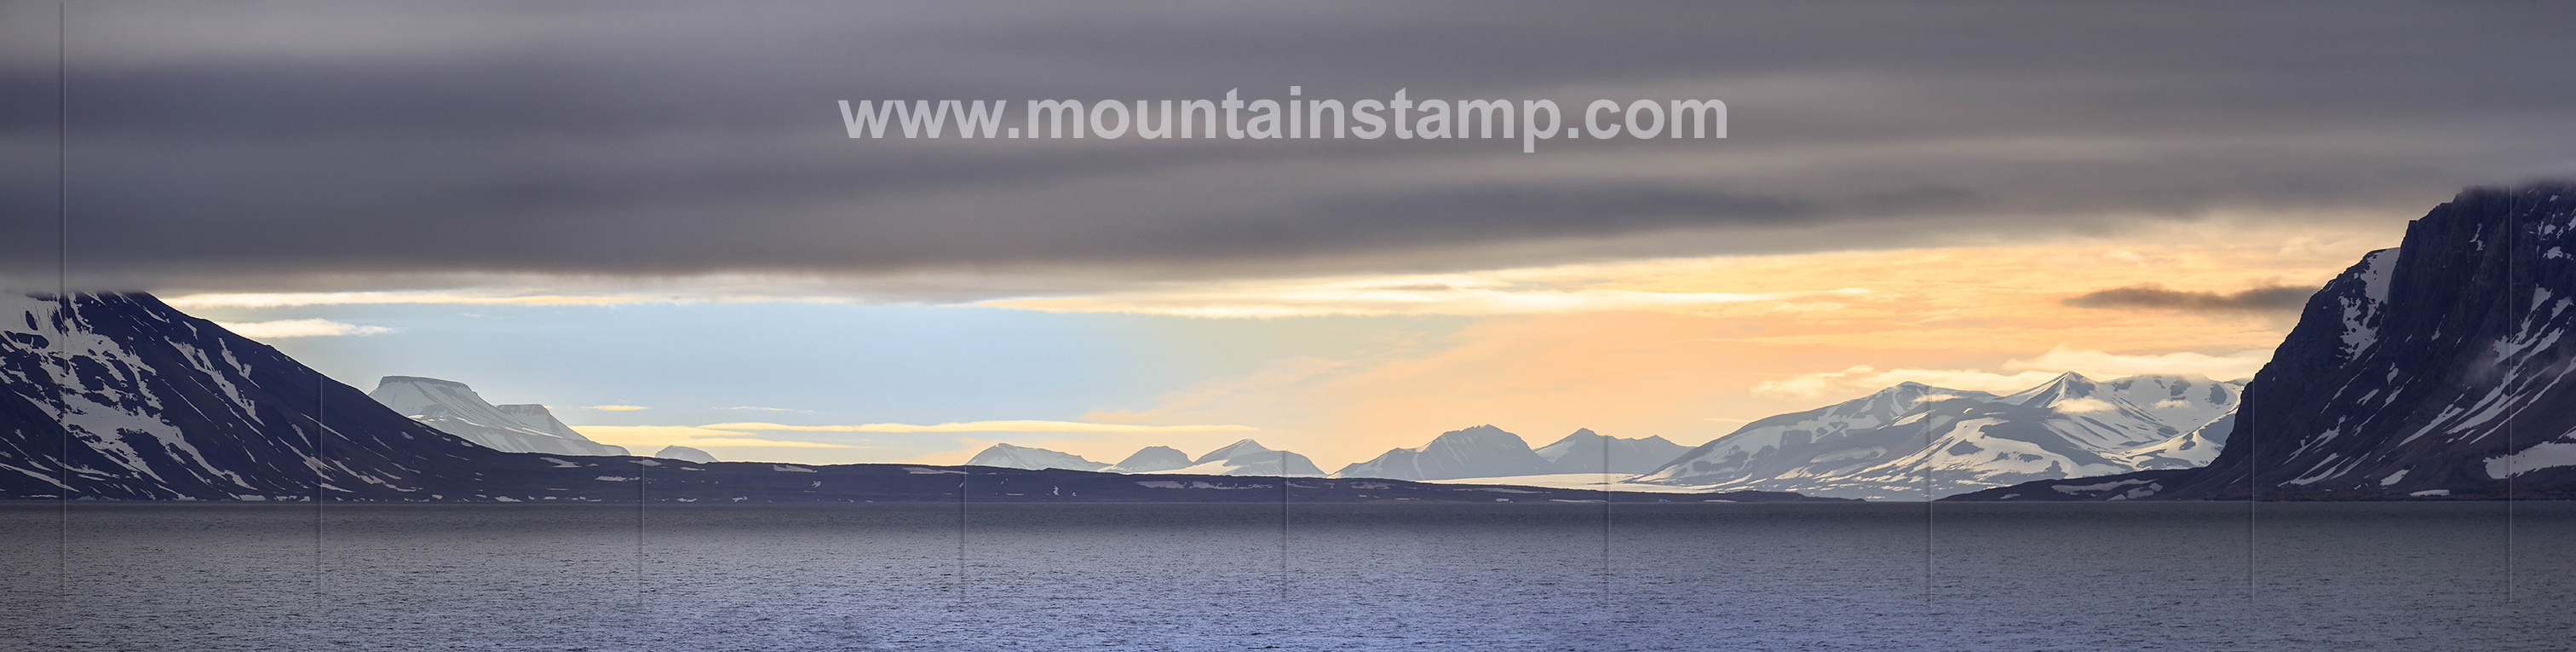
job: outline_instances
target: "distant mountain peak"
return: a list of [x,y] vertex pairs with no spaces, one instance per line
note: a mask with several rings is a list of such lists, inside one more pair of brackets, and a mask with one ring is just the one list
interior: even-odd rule
[[705,451],[691,447],[674,445],[664,447],[651,457],[679,460],[702,463],[714,463],[720,460]]
[[2019,405],[2032,406],[2058,400],[2089,397],[2099,388],[2099,384],[2078,372],[2066,371],[2037,386],[2003,396],[2002,401]]
[[1061,469],[1084,471],[1101,470],[1112,465],[1088,460],[1077,455],[1046,449],[1020,446],[1008,443],[996,443],[971,458],[965,465],[1024,469],[1028,470]]
[[1625,439],[1597,434],[1587,428],[1580,429],[1553,443],[1535,449],[1534,453],[1553,464],[1557,473],[1608,473],[1622,475],[1634,475],[1650,471],[1688,449],[1658,436],[1635,439]]
[[1250,438],[1245,438],[1204,454],[1193,460],[1194,464],[1235,458],[1247,454],[1273,451]]
[[1443,433],[1420,447],[1393,449],[1371,460],[1350,465],[1335,473],[1334,477],[1362,477],[1413,480],[1428,480],[1549,474],[1556,471],[1555,465],[1535,453],[1520,436],[1488,424]]
[[1136,473],[1175,470],[1192,466],[1195,462],[1188,455],[1178,449],[1167,446],[1149,446],[1140,449],[1105,471],[1127,473]]

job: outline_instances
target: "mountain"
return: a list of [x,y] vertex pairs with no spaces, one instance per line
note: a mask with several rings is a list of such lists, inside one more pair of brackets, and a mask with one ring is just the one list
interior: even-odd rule
[[718,461],[715,457],[705,451],[691,447],[672,445],[662,449],[652,456],[657,458],[670,459],[701,463],[713,463]]
[[[2170,424],[2110,389],[2111,383],[2098,383],[2080,374],[2067,371],[2041,385],[2001,397],[1998,402],[2045,410],[2062,417],[2061,431],[2068,440],[2093,450],[2114,450],[2165,441],[2205,422],[2210,416],[2196,406],[2179,416],[2179,425]],[[2147,384],[2188,383],[2188,379],[2130,377],[2111,381],[2132,385]],[[2233,406],[2236,392],[2225,393],[2226,402],[2218,407],[2222,410]]]
[[1558,472],[1555,464],[1532,450],[1519,436],[1488,424],[1442,434],[1422,447],[1393,449],[1369,461],[1352,464],[1333,474],[1336,478],[1380,478],[1414,480],[1433,480],[1540,475]]
[[2310,297],[2293,329],[2249,386],[2221,450],[2205,469],[2062,482],[2083,488],[2110,482],[2133,482],[2120,492],[2058,490],[2053,486],[2016,486],[1958,497],[1963,500],[2106,499],[2217,499],[2576,498],[2576,348],[2567,336],[2576,321],[2576,185],[2561,182],[2504,189],[2472,188],[2411,223],[2399,248],[2371,252]]
[[1166,446],[1150,446],[1141,449],[1104,471],[1120,473],[1139,473],[1174,470],[1192,466],[1193,462],[1189,456],[1177,449]]
[[1834,479],[1871,466],[1873,461],[1921,449],[1928,444],[1919,421],[1899,422],[1938,403],[1955,402],[1983,404],[1999,397],[1983,392],[1947,389],[1907,381],[1852,400],[1807,411],[1773,416],[1750,422],[1731,433],[1690,450],[1639,477],[1637,481],[1676,484],[1837,484]]
[[[420,423],[264,345],[177,311],[147,294],[36,295],[0,292],[0,500],[114,499],[119,500],[454,502],[955,502],[1263,502],[1283,499],[1281,479],[1200,475],[1136,476],[1055,469],[1035,470],[894,464],[803,465],[505,452],[486,447]],[[1298,501],[1542,502],[1601,499],[1597,490],[1308,479],[1293,481]],[[1606,497],[1621,502],[1690,501],[1756,502],[1818,500],[1792,494],[1753,492],[1674,494],[1615,492]]]
[[1580,429],[1566,437],[1535,450],[1535,454],[1551,463],[1557,473],[1612,473],[1622,475],[1635,475],[1652,471],[1689,449],[1655,435],[1640,439],[1624,439],[1600,435],[1588,429]]
[[1170,473],[1251,476],[1255,475],[1316,477],[1325,475],[1311,460],[1300,454],[1269,449],[1250,439],[1244,439],[1199,456],[1190,466],[1164,471]]
[[1939,495],[2036,480],[2120,473],[2206,460],[2212,451],[2205,424],[2236,406],[2240,385],[2194,376],[2134,376],[2100,382],[2069,371],[2028,389],[2003,396],[1905,382],[1844,403],[1754,421],[1640,476],[1638,482],[1734,489],[1742,488],[1873,499],[1922,499],[1926,492]]
[[2131,466],[2143,470],[2193,468],[2205,466],[2211,463],[2225,444],[2236,420],[2235,412],[2231,410],[2212,419],[2201,426],[2174,438],[2135,447],[2123,452],[2123,457],[2129,460]]
[[2201,376],[2143,375],[2117,379],[2102,383],[2102,390],[2132,405],[2149,411],[2163,424],[2193,424],[2193,430],[2231,413],[2239,401],[2246,380],[2216,381]]
[[1076,455],[1045,449],[1023,447],[1005,443],[997,443],[973,456],[965,465],[1025,469],[1062,469],[1086,471],[1094,471],[1106,468],[1109,464],[1091,461]]
[[1227,460],[1246,455],[1273,452],[1252,439],[1246,438],[1219,448],[1196,458],[1192,460],[1193,464],[1203,464],[1215,461]]
[[477,478],[516,455],[486,448],[412,420],[268,347],[184,314],[145,294],[85,294],[70,298],[0,292],[0,369],[7,391],[0,393],[0,432],[7,435],[0,495],[12,498],[63,496],[121,499],[270,500],[348,499],[401,500],[488,495],[514,485],[498,478]]
[[592,442],[554,418],[544,406],[535,404],[491,405],[464,383],[437,379],[406,376],[385,376],[367,396],[406,416],[443,431],[496,450],[574,455],[627,455],[625,448]]

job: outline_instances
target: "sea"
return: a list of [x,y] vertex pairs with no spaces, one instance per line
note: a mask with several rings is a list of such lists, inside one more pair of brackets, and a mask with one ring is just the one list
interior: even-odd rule
[[1577,650],[2565,650],[2576,646],[2576,503],[1928,503],[1204,504],[238,504],[73,502],[0,504],[0,646],[12,650],[326,650],[767,651],[806,650]]

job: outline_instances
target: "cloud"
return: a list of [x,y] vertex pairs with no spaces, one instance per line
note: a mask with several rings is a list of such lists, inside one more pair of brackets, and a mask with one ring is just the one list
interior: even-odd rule
[[[1155,284],[1127,291],[1078,296],[987,301],[982,305],[1053,312],[1116,312],[1224,318],[1265,318],[1334,315],[1448,315],[1483,316],[1637,310],[1692,310],[1735,304],[1857,297],[1871,292],[1862,288],[1761,292],[1722,292],[1642,290],[1608,286],[1623,271],[1601,266],[1572,265],[1558,267],[1488,270],[1431,276],[1366,276]],[[1828,310],[1842,306],[1828,301],[1780,306],[1805,311]]]
[[[399,275],[476,274],[643,279],[752,272],[872,279],[924,270],[1034,270],[1061,283],[1438,271],[1646,256],[1835,251],[2114,230],[2229,211],[2264,211],[2286,220],[2403,219],[2459,187],[2504,174],[2566,172],[2576,88],[2542,83],[2569,54],[2564,36],[2502,8],[2330,3],[2239,4],[2176,18],[2146,7],[2082,6],[2001,17],[1894,2],[1864,8],[1776,5],[1706,21],[1705,9],[1684,4],[1606,12],[1576,5],[1487,6],[1452,0],[1354,22],[1351,2],[1210,6],[1183,3],[997,12],[973,2],[887,8],[784,0],[750,13],[687,4],[351,4],[320,9],[233,5],[176,14],[161,5],[101,5],[84,12],[83,124],[70,144],[86,162],[71,194],[88,198],[73,230],[115,237],[83,245],[81,282],[148,289],[400,289]],[[1310,98],[1382,98],[1403,87],[1415,98],[1723,98],[1736,115],[1729,140],[1550,140],[1534,155],[1505,140],[866,140],[843,139],[834,99],[1117,99],[1283,96],[1294,83]],[[0,158],[20,172],[51,169],[57,79],[35,56],[0,68]],[[58,238],[0,240],[0,279],[55,278]],[[49,173],[0,174],[0,204],[46,212],[59,193]],[[2414,48],[2388,48],[2382,25],[2408,25]],[[2299,23],[2294,36],[2242,27]],[[173,121],[168,106],[205,108]]]
[[2081,398],[2058,402],[2053,408],[2057,411],[2067,413],[2085,413],[2109,411],[2114,409],[2113,405],[2108,402],[2091,398]]
[[401,332],[400,328],[358,325],[319,319],[302,319],[260,322],[236,323],[217,322],[217,325],[245,337],[256,338],[283,338],[337,336],[368,336]]
[[2271,284],[2232,293],[2172,290],[2154,282],[2092,292],[2064,300],[2064,305],[2076,307],[2118,309],[2156,309],[2201,312],[2294,312],[2301,309],[2317,288]]
[[2224,356],[2185,352],[2139,355],[2124,355],[2059,346],[2032,359],[2007,359],[2001,367],[2018,372],[2007,374],[1975,370],[1895,369],[1882,370],[1863,364],[1838,371],[1812,373],[1756,382],[1749,390],[1757,396],[1806,399],[1874,390],[1904,382],[1915,382],[1938,387],[2005,394],[2030,388],[2070,371],[2098,380],[2145,374],[2195,376],[2224,380],[2249,377],[2266,362],[2272,353],[2267,350],[2247,350]]
[[1784,379],[1758,381],[1749,390],[1757,396],[1781,398],[1817,398],[1825,395],[1874,390],[1905,382],[1914,382],[1944,388],[2001,393],[2019,391],[2045,382],[2058,374],[2041,372],[2026,372],[2010,375],[1968,370],[1894,369],[1881,370],[1865,365],[1857,365],[1840,371],[1803,374]]
[[629,411],[644,410],[649,408],[643,406],[621,405],[595,405],[593,406],[585,406],[589,409],[612,411]]
[[2248,349],[2221,356],[2191,352],[2139,355],[2121,355],[2092,350],[2077,350],[2061,345],[2035,358],[2009,360],[2002,365],[2008,369],[2054,372],[2073,371],[2099,379],[2145,374],[2199,376],[2220,380],[2249,378],[2271,359],[2273,351],[2269,349]]
[[1123,433],[1243,432],[1259,430],[1253,427],[1240,425],[1184,425],[1162,426],[1128,424],[1033,420],[1004,420],[998,421],[956,422],[925,425],[890,423],[854,425],[792,425],[758,422],[709,424],[698,428],[756,431],[923,433],[1000,432]]

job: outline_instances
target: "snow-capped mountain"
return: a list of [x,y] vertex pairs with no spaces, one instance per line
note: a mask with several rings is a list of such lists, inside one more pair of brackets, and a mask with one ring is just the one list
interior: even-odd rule
[[1539,475],[1558,473],[1556,465],[1532,450],[1522,438],[1489,424],[1443,433],[1422,447],[1393,449],[1369,461],[1349,465],[1332,475],[1338,478],[1380,478],[1414,480],[1432,480]]
[[1690,450],[1641,476],[1638,481],[1680,484],[1703,483],[1759,483],[1779,479],[1786,481],[1829,477],[1868,467],[1872,462],[1928,445],[1919,428],[1897,423],[1931,405],[1949,401],[1989,402],[1998,397],[1988,393],[1940,388],[1908,381],[1849,401],[1802,412],[1772,416],[1748,423],[1734,432]]
[[1685,453],[1638,478],[1640,482],[1785,491],[1840,497],[1914,500],[2020,482],[2171,467],[2209,454],[2207,421],[2236,407],[2238,384],[2184,376],[2133,376],[2100,383],[2070,371],[2029,389],[2002,396],[1905,382],[1841,404],[1763,419]]
[[1323,476],[1323,472],[1307,457],[1293,452],[1272,450],[1251,439],[1243,439],[1198,457],[1188,466],[1155,472],[1209,475],[1283,475],[1306,477]]
[[999,443],[977,454],[967,465],[1030,469],[1060,469],[1122,473],[1159,473],[1193,475],[1247,475],[1274,476],[1283,475],[1298,476],[1323,476],[1322,472],[1305,456],[1291,452],[1272,450],[1251,439],[1243,439],[1193,459],[1177,449],[1164,446],[1152,446],[1141,449],[1115,465],[1096,462],[1068,453]]
[[2247,380],[2215,381],[2202,376],[2142,375],[2116,379],[2101,383],[2101,390],[2153,414],[2158,421],[2167,424],[2192,424],[2195,429],[2231,412],[2238,403]]
[[720,461],[708,452],[692,447],[673,445],[664,447],[652,457],[670,459],[701,463],[712,463]]
[[1166,446],[1148,446],[1137,451],[1111,467],[1103,470],[1110,472],[1125,473],[1139,473],[1174,470],[1192,466],[1193,462],[1187,454],[1177,449]]
[[1624,475],[1635,475],[1656,469],[1689,449],[1658,436],[1635,439],[1626,439],[1600,435],[1588,429],[1580,429],[1566,437],[1535,450],[1535,454],[1553,464],[1557,473],[1608,473]]
[[1095,471],[1105,469],[1110,464],[1091,461],[1074,454],[1045,449],[1018,446],[1006,443],[998,443],[980,452],[968,461],[965,465],[1022,469],[1061,469],[1085,471]]
[[[2062,429],[2070,440],[2093,450],[2122,449],[2167,440],[2203,423],[2211,416],[2196,404],[2174,416],[2181,425],[2172,425],[2109,389],[2110,383],[2098,383],[2077,373],[2064,373],[2041,385],[1998,398],[1999,402],[2047,410],[2063,417]],[[2189,383],[2188,379],[2131,377],[2111,381],[2135,386]],[[2222,411],[2234,405],[2235,391],[2225,392],[2226,402],[2218,406]]]
[[2141,470],[2196,468],[2206,466],[2212,462],[2226,443],[2235,423],[2236,413],[2231,410],[2180,436],[2131,448],[2122,455],[2134,467]]
[[497,450],[574,455],[627,455],[625,448],[592,442],[554,418],[544,406],[535,404],[491,405],[464,383],[423,377],[385,376],[369,397],[404,415],[442,431]]

